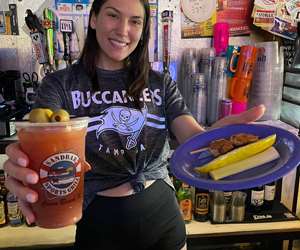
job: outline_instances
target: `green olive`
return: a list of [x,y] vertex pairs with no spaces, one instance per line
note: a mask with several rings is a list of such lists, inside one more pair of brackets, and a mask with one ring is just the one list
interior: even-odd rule
[[66,110],[62,109],[60,109],[54,112],[53,113],[51,117],[51,122],[66,122],[70,120],[70,118],[69,114]]
[[29,114],[29,121],[33,123],[43,123],[50,122],[50,118],[53,112],[49,109],[39,108],[35,108],[37,109],[32,109],[30,113]]

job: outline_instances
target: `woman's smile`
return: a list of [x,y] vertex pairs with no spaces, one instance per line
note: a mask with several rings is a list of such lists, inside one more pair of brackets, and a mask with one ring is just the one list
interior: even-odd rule
[[127,46],[128,46],[129,43],[125,41],[114,39],[109,39],[109,40],[111,43],[113,47],[122,49],[123,48]]

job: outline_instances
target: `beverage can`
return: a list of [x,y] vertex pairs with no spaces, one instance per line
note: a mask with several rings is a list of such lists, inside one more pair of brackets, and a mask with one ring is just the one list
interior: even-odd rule
[[220,102],[220,106],[219,119],[223,118],[224,117],[228,116],[232,114],[232,101],[229,99],[222,99]]

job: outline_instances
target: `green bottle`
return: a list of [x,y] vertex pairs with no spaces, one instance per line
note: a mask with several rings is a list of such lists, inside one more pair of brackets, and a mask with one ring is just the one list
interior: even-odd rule
[[181,213],[185,222],[185,223],[189,223],[192,219],[192,208],[193,200],[191,188],[186,183],[182,183],[182,184],[177,193],[177,198],[179,205]]

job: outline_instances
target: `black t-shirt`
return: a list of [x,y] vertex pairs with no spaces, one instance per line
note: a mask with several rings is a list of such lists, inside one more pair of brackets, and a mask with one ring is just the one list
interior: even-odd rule
[[144,103],[144,107],[140,110],[135,108],[133,101],[126,93],[127,70],[110,71],[97,69],[100,91],[92,92],[91,83],[80,64],[75,64],[69,68],[47,75],[38,91],[36,103],[36,107],[47,107],[55,110],[64,107],[71,115],[80,116],[90,116],[86,141],[86,159],[93,169],[85,174],[85,206],[91,201],[97,191],[108,189],[130,181],[136,191],[141,190],[145,180],[165,179],[168,183],[167,158],[169,154],[168,131],[170,123],[177,117],[183,114],[190,114],[175,83],[169,76],[150,70],[149,83],[140,96]]

